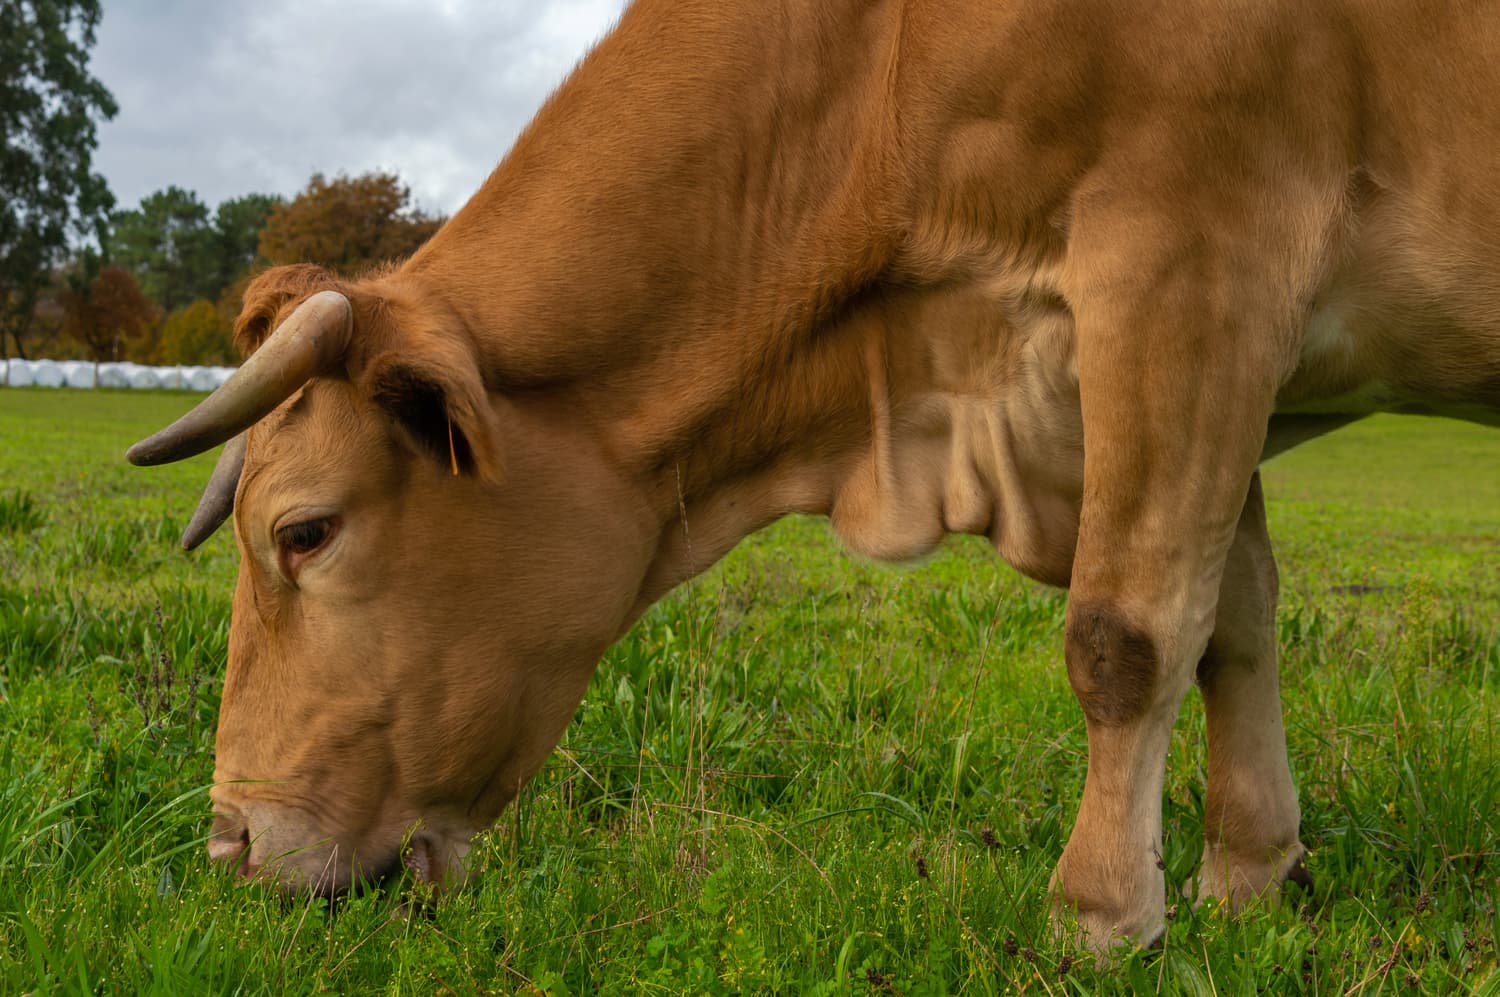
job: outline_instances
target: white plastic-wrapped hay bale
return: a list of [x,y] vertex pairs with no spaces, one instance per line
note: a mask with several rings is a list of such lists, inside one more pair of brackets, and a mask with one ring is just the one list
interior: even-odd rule
[[209,369],[212,371],[214,379],[214,389],[220,387],[231,378],[238,368],[221,366],[216,366]]
[[64,375],[64,386],[75,389],[92,389],[95,385],[95,365],[89,362],[79,361],[65,361],[61,365]]
[[153,390],[161,387],[155,368],[147,366],[133,366],[126,374],[130,389]]
[[39,360],[32,363],[32,382],[35,386],[51,388],[58,388],[63,386],[66,380],[64,369],[57,363],[49,360]]
[[128,362],[120,362],[118,363],[103,363],[99,365],[97,372],[97,386],[101,388],[122,389],[130,387],[129,372],[135,365]]
[[189,390],[200,392],[210,392],[219,385],[212,368],[206,367],[185,367],[183,370],[185,385]]
[[153,368],[156,374],[159,388],[174,390],[184,388],[183,369],[176,366],[158,366]]
[[31,387],[34,383],[31,361],[20,359],[10,359],[7,365],[7,382],[10,387]]

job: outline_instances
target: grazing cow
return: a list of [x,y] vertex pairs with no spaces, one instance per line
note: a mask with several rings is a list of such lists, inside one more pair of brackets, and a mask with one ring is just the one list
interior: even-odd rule
[[194,546],[233,509],[241,555],[217,748],[213,856],[295,888],[339,889],[402,862],[436,883],[455,876],[470,836],[490,825],[554,747],[603,651],[668,590],[712,564],[744,536],[789,513],[824,513],[849,549],[874,558],[912,559],[952,532],[983,534],[1022,573],[1071,590],[1064,649],[1068,676],[1087,721],[1088,773],[1076,822],[1053,877],[1054,908],[1096,948],[1155,939],[1164,927],[1160,802],[1169,729],[1194,681],[1206,700],[1209,762],[1200,892],[1239,905],[1297,875],[1304,852],[1280,713],[1273,618],[1278,589],[1256,468],[1264,457],[1376,410],[1448,413],[1500,425],[1500,5],[1410,0],[638,0],[545,106],[480,192],[404,265],[348,280],[306,265],[266,271],[250,286],[236,332],[251,358],[230,382],[177,423],[131,450],[135,463],[172,461],[231,440],[184,544]]

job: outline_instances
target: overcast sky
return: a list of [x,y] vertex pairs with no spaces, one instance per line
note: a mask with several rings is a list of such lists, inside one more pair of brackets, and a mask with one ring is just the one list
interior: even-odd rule
[[252,192],[294,195],[316,170],[331,175],[380,169],[398,172],[427,211],[451,213],[475,191],[550,91],[616,19],[626,0],[273,0],[228,4],[189,0],[106,0],[91,69],[120,103],[119,115],[101,126],[95,167],[107,178],[121,207],[134,207],[144,195],[173,184],[195,191],[212,209],[222,200]]

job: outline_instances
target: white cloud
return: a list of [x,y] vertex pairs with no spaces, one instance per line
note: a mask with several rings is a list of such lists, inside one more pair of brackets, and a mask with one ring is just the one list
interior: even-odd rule
[[296,193],[314,171],[333,173],[386,169],[399,173],[426,209],[451,213],[477,188],[551,89],[618,16],[624,0],[442,0],[370,0],[357,6],[338,0],[266,0],[254,5],[222,5],[180,0],[118,0],[106,6],[92,70],[118,98],[121,114],[101,128],[96,167],[108,178],[121,206],[132,206],[148,193],[172,184],[194,190],[209,204],[251,192]]

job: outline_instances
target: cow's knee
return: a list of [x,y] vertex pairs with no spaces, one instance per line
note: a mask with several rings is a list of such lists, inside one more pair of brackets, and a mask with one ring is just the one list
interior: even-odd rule
[[1127,725],[1146,715],[1155,700],[1161,683],[1162,664],[1157,642],[1145,629],[1109,603],[1087,602],[1073,607],[1068,616],[1065,638],[1065,656],[1070,685],[1090,722],[1111,726]]

